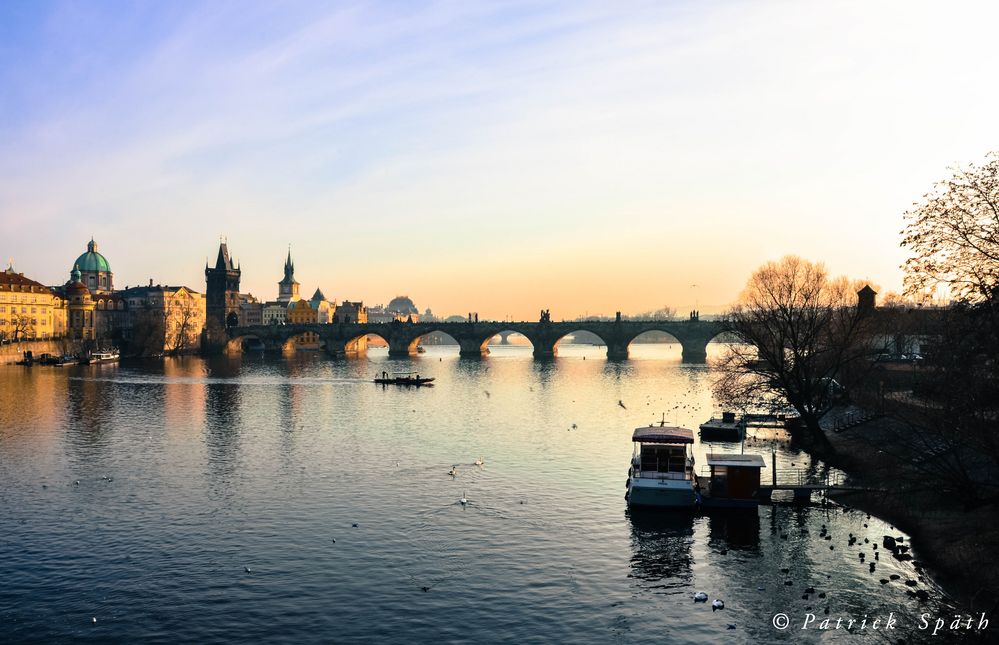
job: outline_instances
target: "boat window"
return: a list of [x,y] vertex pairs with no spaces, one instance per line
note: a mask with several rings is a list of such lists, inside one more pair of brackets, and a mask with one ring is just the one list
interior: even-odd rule
[[686,456],[684,447],[670,446],[643,445],[641,456],[641,467],[642,471],[684,473],[686,466]]

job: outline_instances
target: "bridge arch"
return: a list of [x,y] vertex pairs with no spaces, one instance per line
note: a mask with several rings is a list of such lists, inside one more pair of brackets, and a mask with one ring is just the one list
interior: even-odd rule
[[421,330],[420,334],[409,339],[406,345],[406,353],[409,355],[418,354],[421,345],[426,337],[432,334],[437,334],[442,335],[454,342],[446,345],[452,345],[458,348],[459,354],[461,351],[461,341],[449,332],[442,329],[430,328],[425,330]]
[[342,335],[330,340],[327,346],[327,352],[337,357],[350,356],[360,356],[366,354],[369,346],[369,337],[376,337],[380,339],[391,349],[391,338],[389,334],[384,333],[380,330],[361,329],[355,332]]
[[[490,345],[496,344],[501,345],[519,345],[519,342],[510,342],[510,338],[520,339],[521,338],[525,339],[532,348],[535,346],[535,341],[527,334],[512,328],[503,328],[491,333],[480,345],[481,353],[488,353]],[[496,341],[497,337],[501,340]]]
[[261,343],[266,349],[266,344],[263,338],[255,334],[249,333],[231,338],[227,341],[223,352],[228,355],[238,355],[243,353],[247,348],[248,342],[255,340]]
[[318,350],[323,350],[328,348],[328,340],[321,334],[311,329],[307,329],[290,334],[284,339],[281,346],[281,350],[286,353],[290,353],[299,351]]
[[637,350],[639,356],[654,357],[660,359],[681,361],[682,343],[674,334],[664,329],[648,329],[639,332],[626,339],[622,339],[623,350],[621,358],[632,357]]
[[288,339],[288,335],[276,333],[272,333],[268,330],[259,331],[253,328],[245,328],[227,339],[222,349],[223,353],[230,355],[239,355],[250,349],[258,349],[268,352],[278,352],[282,350]]

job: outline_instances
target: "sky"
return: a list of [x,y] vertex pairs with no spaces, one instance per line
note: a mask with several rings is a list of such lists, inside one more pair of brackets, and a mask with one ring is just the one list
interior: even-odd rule
[[402,293],[438,314],[478,312],[482,318],[535,320],[543,307],[556,319],[657,309],[720,311],[735,300],[754,268],[789,253],[825,263],[832,273],[869,280],[885,292],[901,290],[903,213],[955,165],[980,161],[999,144],[994,26],[999,18],[997,3],[843,2],[248,2],[12,2],[0,3],[0,258],[13,257],[18,271],[47,284],[62,284],[92,235],[112,266],[116,287],[153,281],[204,289],[204,262],[215,259],[221,235],[242,267],[242,291],[273,300],[290,243],[303,296],[320,287],[328,298],[378,304]]

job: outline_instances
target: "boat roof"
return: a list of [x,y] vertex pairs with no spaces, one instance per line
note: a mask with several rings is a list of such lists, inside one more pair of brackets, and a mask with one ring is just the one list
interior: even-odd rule
[[714,453],[713,453],[708,453],[706,463],[710,466],[725,466],[734,467],[761,468],[765,468],[765,461],[762,456],[755,454]]
[[633,437],[633,442],[675,444],[694,444],[693,431],[687,428],[678,427],[656,426],[639,427],[634,430]]

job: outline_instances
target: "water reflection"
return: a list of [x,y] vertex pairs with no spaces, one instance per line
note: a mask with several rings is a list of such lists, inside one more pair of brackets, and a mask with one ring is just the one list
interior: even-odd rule
[[631,536],[632,554],[630,562],[632,578],[638,580],[643,588],[659,593],[677,593],[686,588],[692,579],[694,528],[695,516],[691,513],[630,509],[627,514],[631,524]]
[[713,509],[706,512],[709,530],[708,535],[708,543],[711,548],[721,550],[728,549],[755,552],[759,551],[760,545],[760,517],[758,508],[751,509]]
[[242,389],[235,383],[213,383],[205,385],[205,422],[204,432],[207,457],[208,472],[217,485],[223,485],[233,478],[236,468],[240,437]]

